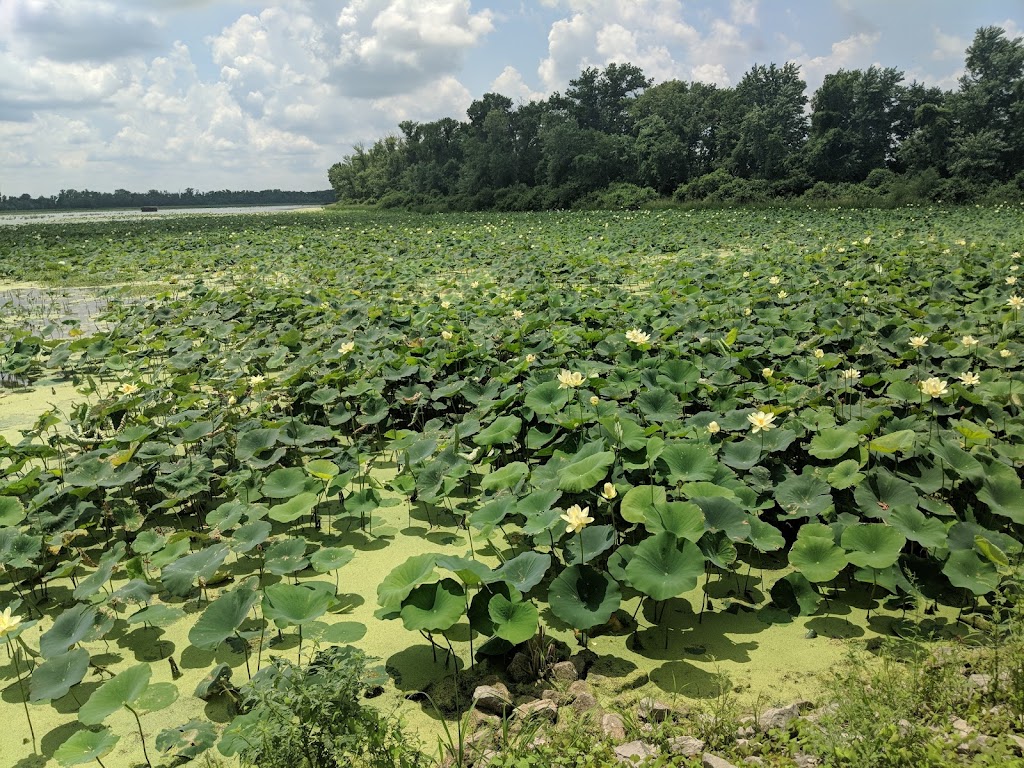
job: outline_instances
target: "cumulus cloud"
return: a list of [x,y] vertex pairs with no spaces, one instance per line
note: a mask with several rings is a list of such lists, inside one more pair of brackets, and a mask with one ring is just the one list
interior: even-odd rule
[[489,89],[490,92],[499,93],[506,96],[519,103],[526,103],[543,99],[544,94],[529,87],[525,82],[521,73],[514,66],[506,66],[499,75],[492,82]]
[[795,61],[800,67],[802,76],[811,92],[817,89],[826,75],[842,69],[867,68],[876,63],[873,59],[874,49],[881,36],[879,32],[867,33],[858,33],[832,44],[828,54],[813,56],[806,54],[795,57]]
[[726,17],[703,14],[699,19],[691,17],[678,0],[563,0],[552,4],[567,9],[572,14],[554,22],[549,30],[547,55],[540,63],[538,73],[545,87],[550,91],[562,88],[585,67],[630,62],[642,68],[647,75],[659,81],[677,78],[699,80],[729,86],[751,65],[752,44],[741,32],[739,25],[756,24],[758,0],[732,0]]
[[4,22],[0,27],[0,38],[10,49],[62,62],[90,61],[105,61],[156,49],[164,42],[159,23],[149,16],[97,0],[0,0],[0,17]]
[[337,17],[337,27],[340,34],[339,47],[331,64],[333,84],[345,95],[368,98],[411,93],[435,78],[452,75],[458,70],[468,49],[478,45],[494,27],[491,11],[471,12],[469,0],[352,0]]

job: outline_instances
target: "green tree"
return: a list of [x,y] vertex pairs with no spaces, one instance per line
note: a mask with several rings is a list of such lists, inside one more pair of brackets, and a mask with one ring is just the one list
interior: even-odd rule
[[730,170],[738,176],[774,180],[783,179],[793,171],[807,134],[807,118],[803,111],[808,99],[804,93],[806,86],[795,63],[788,63],[781,67],[756,65],[744,76],[733,92],[725,123],[737,126],[730,154]]

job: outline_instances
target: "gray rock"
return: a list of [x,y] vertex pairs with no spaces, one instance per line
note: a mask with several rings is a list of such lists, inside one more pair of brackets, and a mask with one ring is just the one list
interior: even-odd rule
[[672,710],[668,705],[658,700],[651,698],[645,698],[640,703],[638,710],[638,714],[641,719],[650,722],[662,722],[671,717]]
[[541,694],[542,699],[550,700],[560,704],[566,699],[565,695],[561,692],[550,689],[544,689]]
[[702,759],[702,764],[703,768],[736,768],[736,766],[725,759],[711,753],[704,753]]
[[639,764],[645,761],[649,758],[657,756],[659,750],[654,745],[641,741],[637,740],[615,747],[614,751],[618,760],[625,763]]
[[568,683],[576,681],[579,677],[577,666],[570,661],[564,661],[554,664],[551,668],[551,678],[557,682]]
[[552,723],[556,721],[558,713],[558,707],[556,703],[550,700],[544,699],[534,700],[516,707],[513,714],[517,719],[526,720],[533,718],[545,719]]
[[601,718],[600,722],[602,733],[611,740],[618,741],[623,741],[626,737],[626,733],[624,720],[619,714],[613,713],[606,713]]
[[522,652],[517,652],[507,667],[508,676],[515,682],[520,683],[530,682],[536,679],[535,671],[528,655]]
[[592,693],[586,692],[581,692],[574,697],[570,706],[578,713],[583,713],[594,709],[598,707],[598,702],[596,698]]
[[794,761],[797,767],[798,768],[814,768],[819,765],[819,759],[815,756],[803,753],[797,753],[794,757]]
[[476,688],[473,695],[475,705],[481,712],[502,716],[513,708],[512,696],[505,685],[498,683],[494,685],[483,685]]
[[751,755],[743,758],[743,763],[749,765],[759,766],[764,764],[764,760],[759,756],[755,756]]
[[1006,735],[1013,745],[1014,751],[1019,755],[1024,755],[1024,737],[1012,733]]
[[797,704],[792,704],[785,707],[782,707],[769,709],[762,713],[759,719],[759,726],[763,733],[773,729],[783,729],[787,727],[789,723],[800,715],[800,711]]
[[696,756],[702,754],[706,743],[702,740],[691,736],[679,736],[668,739],[667,745],[670,752],[674,755],[678,755],[690,757]]
[[963,719],[955,716],[951,721],[952,728],[963,736],[968,736],[974,733],[975,729]]

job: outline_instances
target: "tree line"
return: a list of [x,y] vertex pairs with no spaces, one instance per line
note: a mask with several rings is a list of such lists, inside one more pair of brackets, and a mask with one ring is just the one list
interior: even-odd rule
[[679,202],[757,203],[785,199],[902,204],[917,201],[1024,201],[1024,41],[995,26],[978,29],[965,55],[965,70],[955,91],[904,80],[904,73],[892,67],[844,70],[828,75],[809,99],[797,65],[754,65],[733,88],[675,80],[655,84],[640,68],[628,63],[584,69],[563,93],[517,105],[505,95],[489,93],[471,103],[465,122],[448,117],[432,122],[401,122],[398,134],[385,136],[368,147],[362,145],[328,170],[329,181],[340,202],[436,210],[531,210],[577,206],[635,207],[670,197]]
[[309,192],[272,189],[258,191],[246,190],[219,190],[203,192],[188,188],[183,191],[175,192],[152,190],[145,192],[133,192],[119,188],[112,193],[87,190],[63,189],[56,195],[34,197],[27,193],[16,196],[0,196],[0,210],[69,210],[125,208],[146,206],[169,207],[215,207],[219,206],[324,204],[334,202],[335,196],[332,190]]

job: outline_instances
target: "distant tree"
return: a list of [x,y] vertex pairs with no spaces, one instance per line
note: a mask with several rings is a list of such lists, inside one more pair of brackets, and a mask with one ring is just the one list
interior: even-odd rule
[[799,74],[799,68],[792,62],[778,68],[774,63],[768,66],[755,65],[741,80],[733,92],[729,112],[725,118],[735,127],[735,140],[730,153],[730,168],[737,176],[767,179],[783,179],[793,170],[807,134],[807,118],[804,112],[807,99],[804,93],[806,86]]
[[816,179],[832,182],[859,182],[864,180],[873,169],[887,167],[894,162],[897,146],[909,129],[903,107],[902,73],[893,68],[883,69],[873,66],[866,70],[843,70],[827,75],[811,101],[810,135],[806,146],[807,168]]

